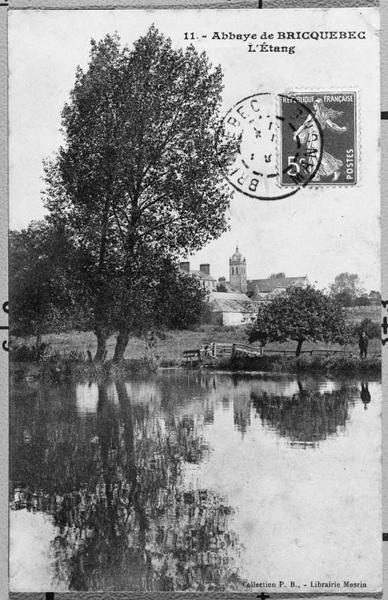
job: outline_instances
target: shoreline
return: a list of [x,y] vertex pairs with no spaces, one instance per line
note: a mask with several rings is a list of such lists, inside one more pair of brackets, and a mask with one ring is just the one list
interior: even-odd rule
[[356,356],[340,357],[275,357],[266,356],[262,357],[238,357],[225,361],[212,364],[198,364],[194,366],[189,366],[181,361],[157,361],[146,359],[126,359],[119,364],[115,364],[111,361],[100,363],[94,363],[66,358],[50,358],[40,361],[14,361],[10,356],[9,367],[10,380],[17,381],[57,383],[68,380],[79,381],[86,379],[99,381],[103,379],[131,377],[142,375],[156,375],[160,372],[177,369],[190,371],[195,370],[200,370],[211,373],[228,374],[232,376],[258,377],[273,376],[313,376],[370,378],[381,380],[382,374],[380,357],[360,358]]

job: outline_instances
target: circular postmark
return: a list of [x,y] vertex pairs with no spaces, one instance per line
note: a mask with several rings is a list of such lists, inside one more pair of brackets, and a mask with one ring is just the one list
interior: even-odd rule
[[261,200],[278,200],[293,195],[312,181],[320,166],[323,149],[323,135],[321,126],[313,111],[295,98],[284,94],[258,93],[240,100],[224,116],[222,134],[225,138],[234,140],[237,149],[223,168],[225,176],[234,189],[249,197]]

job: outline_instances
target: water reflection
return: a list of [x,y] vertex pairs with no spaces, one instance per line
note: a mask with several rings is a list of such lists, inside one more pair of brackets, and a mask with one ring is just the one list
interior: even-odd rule
[[[11,391],[10,440],[11,508],[21,513],[44,513],[51,518],[56,532],[47,551],[47,560],[51,565],[52,589],[87,590],[242,590],[245,577],[255,578],[265,564],[266,550],[260,559],[255,540],[247,537],[244,519],[261,502],[260,508],[249,527],[257,537],[273,527],[263,506],[262,490],[256,488],[269,480],[262,461],[256,464],[263,452],[276,452],[276,439],[284,439],[293,453],[295,445],[308,451],[345,432],[354,404],[360,397],[366,408],[371,398],[367,381],[357,385],[316,379],[298,380],[292,377],[237,378],[215,373],[171,371],[145,380],[141,378],[125,381],[32,387],[20,383]],[[256,474],[244,484],[236,480],[246,469]],[[10,586],[16,591],[24,588],[16,575]],[[296,459],[294,474],[297,483],[299,468],[306,468]],[[15,556],[11,561],[23,563],[27,556]],[[248,568],[250,554],[256,557]],[[277,564],[279,578],[282,566]],[[270,434],[269,443],[263,435]]]
[[361,384],[360,396],[362,401],[364,405],[364,409],[367,410],[367,406],[371,401],[371,395],[369,391],[369,386],[368,382],[362,381]]
[[349,415],[349,404],[354,404],[353,398],[356,388],[349,386],[328,392],[310,391],[304,389],[302,381],[297,379],[298,392],[288,396],[269,395],[266,391],[261,393],[251,392],[251,397],[254,406],[263,424],[277,431],[281,436],[289,439],[292,445],[298,445],[302,447],[315,447],[319,441],[324,440],[328,437],[344,431]]
[[[76,392],[76,407],[67,402],[64,406],[53,397],[53,390],[44,389],[34,398],[37,412],[33,416],[29,442],[25,442],[26,415],[23,410],[24,404],[14,406],[21,409],[15,418],[12,476],[21,482],[15,489],[13,508],[49,512],[60,531],[54,542],[56,561],[55,567],[57,579],[69,557],[71,564],[69,589],[81,590],[94,589],[170,590],[179,589],[224,589],[232,587],[235,576],[232,566],[233,550],[238,551],[235,535],[228,528],[228,520],[232,510],[217,494],[207,489],[187,490],[182,485],[181,467],[183,463],[195,464],[202,460],[209,450],[197,426],[203,422],[191,414],[175,417],[172,411],[164,422],[153,414],[160,405],[161,396],[143,382],[137,384],[118,382],[114,385],[98,384],[95,420],[90,420],[91,392],[94,386],[81,388],[84,412],[82,419],[77,418],[80,407],[80,386]],[[135,394],[139,389],[143,391],[133,404],[127,390]]]

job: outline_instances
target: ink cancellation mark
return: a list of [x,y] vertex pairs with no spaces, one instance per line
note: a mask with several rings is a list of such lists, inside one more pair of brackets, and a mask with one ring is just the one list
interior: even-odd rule
[[[223,133],[225,137],[237,141],[238,149],[224,171],[226,178],[233,187],[246,196],[261,200],[279,200],[290,196],[309,184],[320,167],[323,147],[323,141],[321,127],[311,108],[294,98],[280,94],[259,93],[240,100],[226,114],[223,121]],[[286,133],[291,143],[287,151],[293,159],[284,165],[279,156],[280,137]],[[308,122],[308,133],[312,144],[303,146],[298,136],[295,136],[300,123]],[[286,192],[280,188],[280,183],[285,177],[292,182],[294,188]],[[282,114],[283,102],[287,98],[287,114]],[[297,165],[304,165],[302,169]]]
[[[305,167],[302,151],[297,157],[294,153],[295,138],[299,140],[301,147],[308,153],[318,154],[317,140],[311,135],[317,122],[320,126],[323,148],[321,148],[321,159],[319,167],[309,182],[315,186],[330,186],[334,185],[349,186],[357,184],[357,139],[356,116],[356,92],[290,92],[289,97],[283,96],[281,106],[281,115],[286,123],[289,117],[289,113],[293,111],[292,103],[301,103],[311,111],[309,116],[304,120],[301,114],[297,121],[297,129],[292,136],[287,128],[283,126],[281,134],[281,161],[282,169],[281,186],[296,186],[295,179],[292,175],[299,174],[303,175]],[[286,166],[292,164],[293,170],[285,171]]]

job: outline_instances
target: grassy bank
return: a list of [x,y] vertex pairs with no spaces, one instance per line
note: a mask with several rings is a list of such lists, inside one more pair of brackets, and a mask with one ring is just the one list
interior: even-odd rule
[[[181,363],[184,350],[197,349],[214,342],[248,343],[244,325],[240,327],[225,327],[210,325],[204,325],[193,330],[173,331],[167,331],[164,339],[157,341],[154,351],[155,356],[162,366],[175,365]],[[67,357],[71,355],[82,360],[87,358],[86,354],[88,350],[94,355],[97,347],[95,335],[91,332],[72,332],[57,334],[49,334],[42,337],[42,341],[48,345],[47,354],[59,357]],[[138,361],[143,360],[147,353],[147,349],[143,340],[131,336],[126,350],[125,359]],[[338,344],[307,343],[303,344],[303,350],[344,350],[355,354],[359,353],[357,340],[353,343],[342,346]],[[285,343],[268,343],[265,350],[295,351],[297,342],[287,342]],[[381,342],[377,339],[371,339],[369,345],[369,354],[381,353]],[[112,360],[116,339],[113,335],[107,342],[107,361]],[[34,344],[34,338],[18,338],[11,347],[16,347],[22,344],[29,346]]]
[[223,369],[235,371],[261,371],[270,372],[307,373],[315,373],[335,375],[368,375],[376,377],[381,375],[381,358],[377,356],[362,359],[358,356],[354,354],[325,356],[304,354],[299,357],[273,355],[269,355],[261,357],[237,357],[225,362],[217,367]]
[[[90,332],[72,332],[42,336],[46,346],[44,360],[35,363],[28,354],[28,349],[35,343],[32,338],[14,340],[11,346],[15,352],[10,355],[11,375],[16,379],[59,381],[69,378],[98,380],[107,377],[116,377],[153,371],[160,367],[182,366],[182,356],[184,350],[200,348],[212,342],[222,342],[247,343],[245,327],[225,327],[206,325],[193,330],[166,332],[164,339],[158,340],[152,357],[147,356],[147,349],[144,342],[138,338],[131,338],[127,348],[124,362],[119,366],[113,364],[112,359],[116,339],[112,336],[107,342],[107,361],[102,365],[96,365],[88,361],[87,351],[94,355],[96,348],[96,337]],[[380,341],[372,338],[369,345],[370,358],[361,360],[358,355],[358,343],[341,346],[334,344],[320,344],[304,343],[303,351],[320,350],[345,350],[346,354],[325,355],[313,354],[304,354],[298,359],[289,352],[295,352],[296,342],[267,344],[264,352],[275,351],[287,352],[287,354],[268,354],[261,357],[236,356],[231,360],[220,361],[207,367],[235,371],[262,371],[273,372],[339,374],[371,374],[379,376],[381,372],[381,359],[376,355],[381,353]],[[26,357],[19,350],[27,349]]]
[[157,371],[158,365],[155,361],[144,359],[139,359],[125,360],[118,365],[109,360],[103,364],[96,364],[83,360],[64,356],[63,358],[51,357],[38,362],[24,361],[10,361],[10,379],[15,382],[24,380],[32,383],[41,381],[49,383],[58,383],[69,380],[82,381],[102,381],[108,378],[122,378],[126,376],[144,375]]

